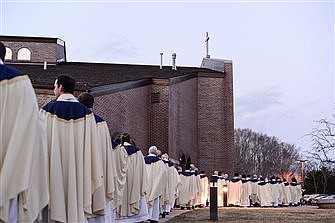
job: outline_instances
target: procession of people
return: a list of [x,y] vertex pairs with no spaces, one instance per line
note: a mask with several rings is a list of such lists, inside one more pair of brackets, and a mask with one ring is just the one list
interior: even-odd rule
[[[74,95],[75,79],[65,75],[58,76],[54,83],[54,93],[56,98],[45,105],[39,111],[36,97],[29,77],[21,72],[4,64],[5,46],[0,42],[0,107],[1,111],[0,134],[0,221],[11,222],[138,222],[146,221],[156,222],[170,213],[176,207],[183,209],[191,209],[208,206],[209,200],[209,177],[193,164],[183,169],[171,161],[167,153],[161,154],[160,148],[154,145],[147,148],[148,156],[144,155],[130,134],[123,132],[112,138],[106,121],[98,115],[93,113],[94,97],[88,93],[82,93],[77,99]],[[266,207],[273,206],[298,205],[301,197],[301,188],[294,178],[290,183],[274,177],[268,180],[255,176],[253,178],[237,175],[229,180],[227,175],[218,176],[218,206],[224,206],[224,193],[227,193],[227,204],[231,206],[259,206]],[[222,191],[225,186],[229,192]]]

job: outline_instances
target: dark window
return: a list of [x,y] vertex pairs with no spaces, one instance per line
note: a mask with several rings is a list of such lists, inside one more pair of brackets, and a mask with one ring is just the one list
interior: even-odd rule
[[159,103],[160,101],[160,93],[158,92],[154,93],[151,93],[151,101],[152,105],[154,103]]

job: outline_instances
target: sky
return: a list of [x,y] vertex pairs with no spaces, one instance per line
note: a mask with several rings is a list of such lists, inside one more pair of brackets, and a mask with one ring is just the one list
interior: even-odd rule
[[331,115],[335,113],[334,70],[334,0],[321,1],[234,1],[214,0],[202,1],[186,0],[142,1],[138,0],[126,1],[72,1],[42,0],[38,1],[24,0],[0,0],[0,35],[56,37],[66,41],[67,61],[76,61],[160,65],[160,52],[164,52],[163,65],[171,65],[171,53],[177,53],[177,66],[190,66],[199,67],[205,54],[205,33],[209,32],[209,53],[212,58],[229,59],[233,61],[234,95],[234,112],[235,128],[249,128],[255,131],[278,137],[281,141],[294,144],[303,152],[311,148],[311,139],[308,135],[317,125],[316,121],[325,118],[331,119]]

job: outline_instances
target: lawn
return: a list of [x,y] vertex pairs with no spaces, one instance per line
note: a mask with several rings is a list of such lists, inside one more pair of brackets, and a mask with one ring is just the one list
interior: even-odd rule
[[[318,209],[317,207],[307,206],[301,207],[277,208],[219,208],[218,213],[219,211],[218,222],[231,223],[314,223],[318,222],[323,223],[335,223],[335,209]],[[209,208],[202,208],[187,212],[175,217],[166,223],[189,222],[196,223],[211,222],[210,217]]]

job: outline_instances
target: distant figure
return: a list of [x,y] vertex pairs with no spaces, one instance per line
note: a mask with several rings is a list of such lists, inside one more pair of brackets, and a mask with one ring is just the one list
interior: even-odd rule
[[180,182],[180,178],[178,173],[172,162],[169,160],[169,156],[167,153],[163,153],[161,157],[163,162],[164,162],[167,170],[168,176],[168,187],[165,189],[167,190],[166,193],[168,196],[163,202],[163,216],[168,215],[175,203],[175,201],[177,197],[178,189],[178,185]]
[[50,186],[50,200],[49,204],[50,216],[50,221],[69,222],[85,222],[87,216],[102,212],[105,206],[105,195],[101,191],[104,187],[101,153],[97,146],[97,135],[96,124],[93,113],[76,99],[73,95],[75,87],[75,80],[69,76],[61,75],[55,80],[54,87],[54,93],[56,97],[56,101],[50,102],[41,109],[41,114],[43,115],[47,129],[47,136],[49,156]]
[[116,217],[116,221],[125,222],[138,222],[147,220],[149,218],[146,195],[148,186],[148,182],[147,175],[145,167],[144,157],[141,151],[135,146],[130,142],[134,142],[133,141],[128,133],[123,133],[121,136],[121,147],[125,149],[127,153],[126,164],[126,174],[124,190],[121,196],[121,200],[117,207],[116,211],[117,215]]
[[[112,143],[107,122],[101,117],[95,114],[94,115],[96,123],[98,138],[97,145],[100,150],[102,157],[101,156],[102,161],[102,165],[104,176],[104,185],[106,200],[106,204],[104,216],[100,217],[92,216],[92,221],[96,222],[99,221],[107,221],[111,220],[112,213],[110,212],[111,208],[111,202],[113,198],[117,196],[115,191],[117,186],[115,181],[116,173],[116,169],[115,164],[116,162],[112,154]],[[78,95],[78,101],[83,104],[92,111],[94,102],[94,98],[90,93],[85,92]]]
[[0,222],[34,222],[43,208],[48,204],[49,197],[48,184],[48,158],[47,151],[46,132],[42,121],[38,111],[37,99],[30,80],[28,76],[13,68],[4,64],[4,60],[6,52],[4,44],[0,41]]
[[290,187],[291,197],[291,201],[293,206],[297,206],[300,205],[300,201],[302,197],[302,192],[301,185],[297,183],[297,181],[295,177],[294,176],[291,180],[290,186],[289,189]]
[[228,184],[228,205],[235,206],[240,206],[241,204],[240,200],[241,194],[242,182],[240,178],[238,173],[235,173],[233,178],[232,178]]
[[[147,195],[146,193],[149,214],[149,218],[150,222],[154,223],[158,222],[159,217],[160,213],[160,208],[162,205],[159,200],[165,200],[166,197],[164,197],[168,183],[168,179],[167,170],[163,161],[157,156],[158,150],[156,146],[151,146],[148,151],[148,155],[144,158],[146,166],[146,170],[148,177],[148,184]],[[164,213],[162,217],[165,217]]]

